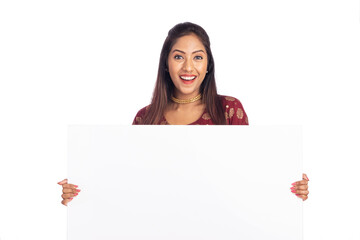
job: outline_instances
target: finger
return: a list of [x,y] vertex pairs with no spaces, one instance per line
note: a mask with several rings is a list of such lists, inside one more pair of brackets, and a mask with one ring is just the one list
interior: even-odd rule
[[62,200],[61,203],[62,204],[66,206],[67,206],[67,204],[68,200]]
[[300,182],[299,180],[299,185],[298,186],[304,185],[302,186],[307,185],[308,185],[308,181],[306,180],[301,180]]
[[59,182],[57,183],[60,185],[62,185],[67,183],[68,179],[65,179]]
[[73,198],[69,198],[71,199],[66,199],[62,200],[62,202],[61,203],[66,206],[67,206],[67,203],[71,201]]
[[68,188],[63,188],[62,192],[65,193],[77,193],[76,189]]
[[78,193],[65,193],[60,196],[65,200],[71,198],[72,198],[78,195]]
[[302,181],[298,181],[291,184],[296,187],[296,186],[303,185],[307,185],[308,183],[308,181],[306,180],[300,180]]
[[297,190],[293,191],[293,193],[301,195],[308,195],[309,193],[309,191],[307,190]]
[[308,196],[304,195],[300,195],[298,194],[296,195],[304,201],[308,199]]
[[296,186],[295,189],[303,190],[307,190],[308,189],[308,185],[298,185],[300,186]]
[[303,173],[303,179],[309,181],[309,179],[305,173]]
[[304,195],[296,194],[297,197],[302,199],[304,201],[305,198],[306,200],[306,196]]
[[78,187],[78,185],[70,184],[63,184],[63,186],[62,184],[63,188],[73,188],[74,189]]

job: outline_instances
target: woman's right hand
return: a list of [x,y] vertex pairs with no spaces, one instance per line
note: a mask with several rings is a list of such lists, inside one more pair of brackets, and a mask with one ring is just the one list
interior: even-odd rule
[[64,199],[60,202],[64,205],[67,206],[67,203],[71,201],[73,198],[73,197],[77,196],[80,191],[80,189],[77,189],[78,185],[68,184],[68,179],[65,179],[57,183],[60,185],[62,185],[63,189],[62,192],[64,193],[60,196]]

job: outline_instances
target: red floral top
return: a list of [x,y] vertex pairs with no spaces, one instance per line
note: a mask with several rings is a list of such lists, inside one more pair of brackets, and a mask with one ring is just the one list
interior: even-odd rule
[[[240,101],[233,97],[220,95],[225,116],[228,125],[249,125],[248,118],[242,105]],[[187,125],[214,125],[209,114],[205,108],[204,112],[200,118],[194,122]],[[147,106],[139,110],[134,119],[132,125],[141,125],[146,112],[148,110],[148,106]],[[164,116],[163,116],[160,122],[160,125],[169,125],[166,120]]]

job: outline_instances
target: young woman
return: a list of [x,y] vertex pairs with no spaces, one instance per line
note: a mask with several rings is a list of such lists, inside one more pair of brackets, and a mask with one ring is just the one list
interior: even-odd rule
[[[139,110],[134,119],[133,124],[146,124],[195,125],[248,125],[248,118],[240,101],[234,97],[218,95],[216,90],[214,61],[210,47],[210,41],[208,35],[202,27],[192,23],[187,22],[178,24],[169,31],[161,52],[156,85],[153,94],[151,104]],[[63,186],[62,203],[65,205],[81,192],[77,185],[68,184],[66,178],[58,184]],[[308,177],[303,173],[303,180],[292,183],[291,192],[295,194],[304,201],[308,198]]]

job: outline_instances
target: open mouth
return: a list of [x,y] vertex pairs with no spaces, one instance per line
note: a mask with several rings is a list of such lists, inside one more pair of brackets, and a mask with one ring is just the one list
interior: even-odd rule
[[189,76],[183,75],[179,77],[181,78],[179,79],[181,79],[183,83],[188,84],[190,84],[194,82],[197,77],[198,76],[191,75],[193,76]]

